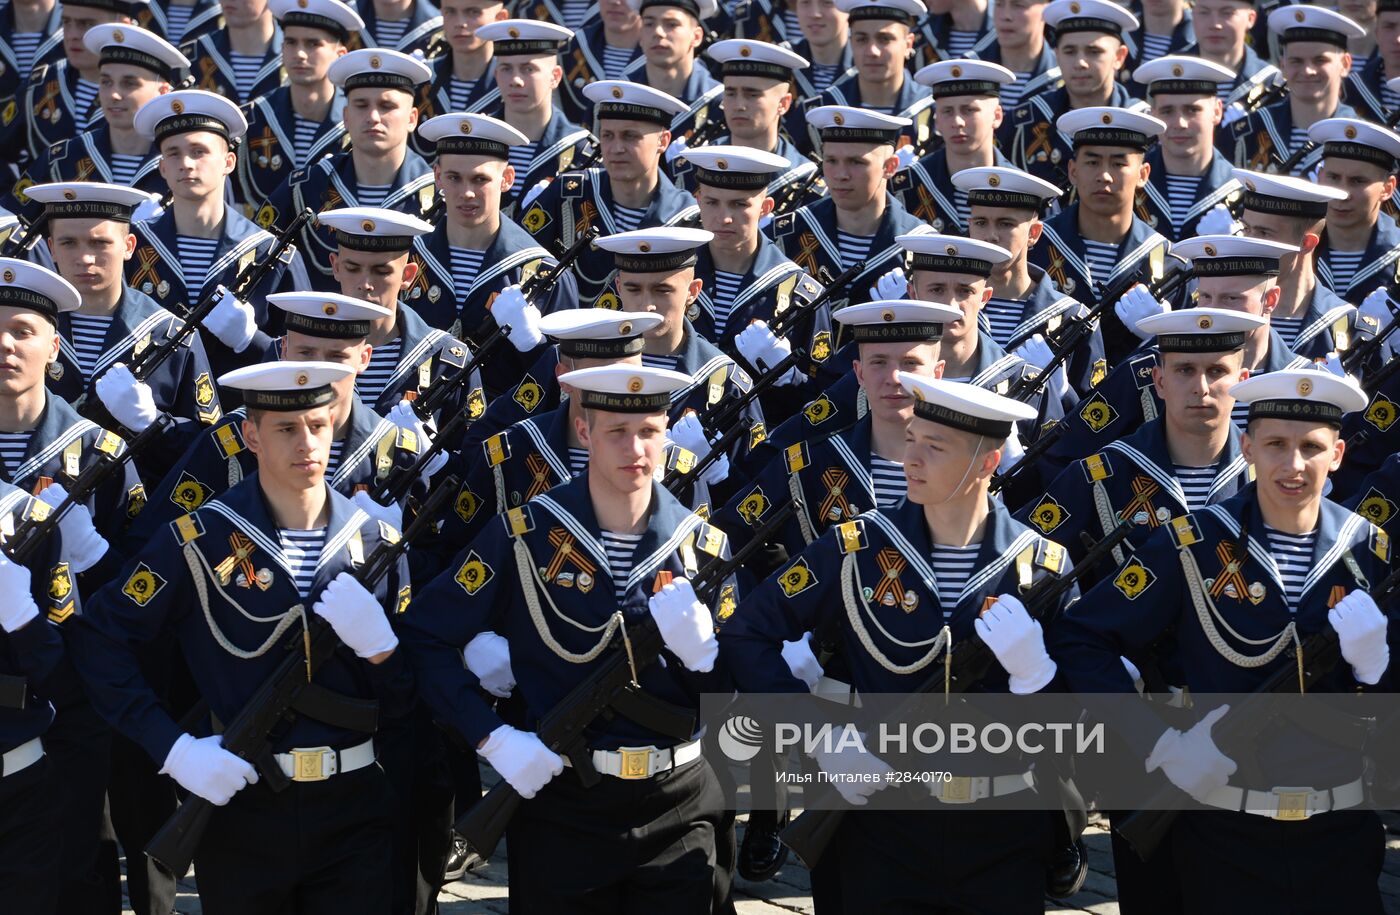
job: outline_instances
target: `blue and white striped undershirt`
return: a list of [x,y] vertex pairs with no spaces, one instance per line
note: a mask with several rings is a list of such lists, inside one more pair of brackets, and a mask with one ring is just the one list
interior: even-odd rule
[[398,366],[403,342],[402,337],[397,337],[392,341],[373,347],[369,365],[356,379],[356,390],[363,402],[372,405],[378,401]]
[[43,32],[14,32],[10,37],[10,45],[15,54],[18,73],[27,73],[32,70],[35,56],[45,36]]
[[1187,214],[1196,203],[1198,190],[1201,180],[1200,176],[1184,175],[1176,175],[1168,173],[1166,177],[1167,187],[1167,197],[1170,210],[1170,217],[1174,231],[1179,234],[1184,226]]
[[1285,533],[1265,525],[1269,551],[1278,567],[1290,613],[1296,612],[1302,594],[1304,582],[1311,570],[1313,549],[1317,531],[1300,535]]
[[639,228],[648,208],[633,208],[614,203],[613,210],[613,215],[619,231],[630,231]]
[[389,194],[394,188],[393,184],[375,185],[370,185],[357,182],[356,189],[357,202],[359,206],[380,207]]
[[1216,478],[1218,469],[1217,465],[1202,467],[1196,467],[1174,464],[1174,475],[1181,486],[1186,498],[1187,511],[1196,511],[1206,506],[1210,489]]
[[329,449],[325,474],[326,480],[332,478],[335,474],[339,470],[344,450],[344,439],[332,441]]
[[1231,416],[1231,420],[1241,433],[1246,432],[1249,408],[1248,404],[1237,400],[1232,409]]
[[1217,93],[1217,98],[1226,103],[1236,86],[1232,83],[1228,82],[1223,82],[1218,84]]
[[96,316],[73,313],[69,315],[71,337],[70,341],[77,356],[79,368],[85,378],[91,378],[97,362],[104,352],[104,341],[113,319],[111,315]]
[[1369,55],[1354,54],[1350,73],[1358,73],[1365,67],[1369,60]]
[[99,85],[80,78],[77,82],[74,98],[75,107],[74,116],[76,121],[80,127],[85,127],[101,116],[100,107],[97,103]]
[[786,34],[787,41],[795,43],[802,35],[799,18],[794,8],[796,0],[785,4],[782,13],[782,19]]
[[1143,32],[1139,34],[1140,56],[1137,65],[1149,62],[1166,55],[1170,51],[1173,35],[1160,35]]
[[642,364],[648,367],[672,370],[679,370],[680,357],[677,355],[665,355],[642,353]]
[[1023,302],[1006,299],[994,296],[983,306],[982,313],[987,319],[993,339],[1002,347],[1007,346],[1015,330],[1021,323],[1025,307]]
[[27,450],[32,430],[17,432],[0,432],[0,459],[3,463],[6,479],[13,481],[16,471],[23,462],[24,456]]
[[615,599],[620,603],[624,597],[626,580],[631,571],[632,560],[635,549],[643,535],[612,532],[604,530],[600,532],[609,566],[609,573],[614,582],[615,590]]
[[293,148],[292,153],[295,163],[298,168],[305,166],[313,145],[318,138],[321,122],[304,118],[299,115],[294,115],[294,129],[292,137]]
[[1341,251],[1330,248],[1327,252],[1327,259],[1333,280],[1332,289],[1339,295],[1344,294],[1350,285],[1353,277],[1361,265],[1366,251]]
[[956,605],[963,589],[975,570],[979,551],[981,546],[980,542],[959,547],[935,544],[932,548],[930,559],[935,580],[938,600],[946,617]]
[[166,39],[172,44],[178,46],[182,40],[194,11],[194,5],[170,2],[166,5],[165,10],[167,25],[167,32]]
[[133,185],[138,171],[147,160],[147,156],[112,153],[108,163],[111,170],[113,183],[121,185]]
[[1382,82],[1381,101],[1386,110],[1392,112],[1400,107],[1400,93],[1393,90],[1386,84]]
[[819,92],[828,88],[844,72],[840,64],[834,64],[830,65],[813,63],[808,72],[814,88]]
[[878,508],[889,508],[905,497],[907,490],[907,480],[904,473],[903,464],[888,460],[872,453],[870,457],[870,472]]
[[604,70],[604,78],[612,80],[620,79],[627,67],[638,52],[638,48],[619,48],[604,43],[603,49],[602,62]]
[[589,452],[586,448],[570,446],[568,449],[569,467],[571,474],[576,477],[584,473],[587,469]]
[[710,296],[714,307],[715,340],[724,336],[734,299],[738,296],[744,275],[715,270],[715,287]]
[[187,291],[192,298],[202,289],[206,275],[216,256],[220,240],[200,238],[177,234],[177,253],[179,257],[183,280]]
[[1290,155],[1308,142],[1308,129],[1296,126],[1292,127],[1289,139],[1289,148],[1286,155]]
[[1028,83],[1032,77],[1031,71],[1016,71],[1014,81],[1001,86],[999,92],[999,100],[1005,110],[1020,104]]
[[374,36],[377,46],[382,48],[397,49],[404,36],[407,32],[410,21],[408,18],[393,20],[378,20],[375,25]]
[[1105,282],[1117,265],[1119,246],[1115,244],[1105,243],[1083,239],[1085,247],[1085,259],[1091,273],[1091,278],[1098,282]]
[[471,98],[477,87],[478,79],[465,80],[452,76],[449,82],[448,89],[449,99],[455,111],[464,111],[469,107]]
[[485,251],[454,246],[449,246],[449,256],[455,296],[459,303],[465,299],[481,268]]
[[857,235],[838,230],[837,239],[843,269],[847,269],[856,264],[863,262],[869,257],[870,250],[875,236]]
[[1295,340],[1301,330],[1306,319],[1306,314],[1295,317],[1281,317],[1275,314],[1270,317],[1270,327],[1277,332],[1286,345],[1292,348]]
[[230,53],[229,58],[234,74],[235,89],[240,103],[248,101],[256,85],[258,74],[267,59],[267,55],[249,55]]
[[300,596],[304,600],[309,598],[315,575],[325,541],[327,529],[323,527],[310,530],[277,529],[278,538]]
[[978,32],[974,31],[950,30],[946,45],[947,56],[951,58],[962,58],[972,51],[979,37]]
[[508,161],[515,171],[515,179],[517,188],[524,179],[537,152],[538,143],[527,143],[529,144],[508,147]]
[[577,30],[584,22],[593,6],[593,0],[564,0],[559,7],[564,20],[563,25],[572,30]]

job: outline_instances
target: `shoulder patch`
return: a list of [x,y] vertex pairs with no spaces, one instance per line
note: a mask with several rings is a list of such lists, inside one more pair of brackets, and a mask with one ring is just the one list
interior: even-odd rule
[[245,449],[235,422],[215,427],[215,436],[219,448],[225,458],[231,458]]
[[30,77],[29,86],[34,87],[39,86],[45,80],[49,68],[49,64],[39,64],[34,67]]
[[395,610],[395,615],[400,615],[406,612],[411,602],[412,596],[412,590],[411,585],[406,584],[398,592]]
[[1357,505],[1356,512],[1376,526],[1383,525],[1394,517],[1397,509],[1396,503],[1391,500],[1376,487],[1371,487]]
[[1031,512],[1028,519],[1043,534],[1049,534],[1061,526],[1071,515],[1054,497],[1047,493]]
[[1152,386],[1152,370],[1156,364],[1156,357],[1152,355],[1144,355],[1131,360],[1129,364],[1133,379],[1137,389],[1142,390]]
[[121,437],[110,431],[103,430],[94,443],[94,448],[98,451],[115,457],[122,449],[124,443]]
[[170,501],[185,512],[193,512],[204,504],[212,496],[212,490],[187,471],[182,471],[178,480],[169,497]]
[[65,156],[69,140],[65,139],[57,142],[51,145],[48,150],[49,157],[52,159],[60,159]]
[[409,428],[399,427],[396,431],[395,442],[395,446],[400,450],[410,454],[417,454],[420,449],[420,443],[417,434],[414,430]]
[[1113,472],[1106,453],[1099,453],[1084,459],[1080,462],[1088,482],[1092,483],[1111,477]]
[[699,526],[696,530],[694,535],[696,548],[709,555],[715,557],[721,556],[726,540],[726,534],[718,528],[707,523]]
[[136,518],[145,507],[147,500],[147,495],[144,484],[138,483],[129,488],[126,494],[127,502],[126,515],[130,518]]
[[751,452],[767,439],[766,424],[760,421],[753,424],[750,428],[748,450]]
[[525,504],[507,510],[502,516],[505,525],[510,534],[517,537],[534,529],[534,524],[532,515],[529,505]]
[[75,609],[75,603],[69,599],[75,589],[69,563],[60,561],[52,568],[48,590],[48,595],[53,605],[46,615],[51,622],[62,623],[72,616]]
[[536,201],[520,220],[522,226],[533,235],[545,229],[553,220],[540,204]]
[[796,213],[788,213],[780,216],[773,221],[773,231],[776,236],[785,236],[791,233],[796,225]]
[[1396,404],[1378,392],[1373,398],[1363,416],[1366,422],[1381,432],[1387,431],[1395,422],[1400,409]]
[[489,466],[494,467],[499,465],[510,457],[510,446],[505,433],[499,433],[488,438],[483,444],[483,449],[488,462]]
[[1194,515],[1186,514],[1171,519],[1169,526],[1173,540],[1179,549],[1183,549],[1203,540],[1200,529]]
[[789,446],[784,450],[784,456],[787,472],[791,475],[802,470],[810,463],[807,443],[803,441]]
[[1135,600],[1156,581],[1156,577],[1149,569],[1136,559],[1132,559],[1120,570],[1113,580],[1114,585],[1128,600]]
[[698,460],[697,456],[692,452],[672,442],[666,456],[665,465],[667,470],[674,470],[678,473],[684,475],[690,474],[694,469]]
[[737,505],[736,510],[744,522],[751,527],[756,527],[770,507],[769,501],[760,486],[755,486]]
[[1369,545],[1373,553],[1384,563],[1390,563],[1391,549],[1389,538],[1385,531],[1373,525],[1370,532]]
[[729,368],[729,377],[739,389],[741,393],[747,394],[752,389],[753,383],[753,379],[746,370],[736,364],[731,364]]
[[1079,409],[1078,414],[1090,430],[1095,433],[1101,432],[1118,418],[1117,413],[1100,392],[1096,391],[1087,399]]
[[477,514],[481,506],[481,499],[464,483],[461,487],[454,503],[454,509],[459,518],[465,523],[469,523]]
[[152,600],[167,584],[166,580],[156,573],[145,563],[141,561],[135,568],[123,586],[123,593],[139,606],[144,606]]
[[858,518],[840,524],[836,526],[838,544],[842,555],[863,550],[869,545],[865,529],[864,520]]
[[809,403],[803,408],[803,415],[811,425],[815,426],[824,423],[839,412],[838,407],[824,394]]
[[778,579],[781,588],[785,596],[791,598],[808,590],[818,583],[818,579],[808,564],[805,558],[800,557],[782,572]]
[[577,199],[582,197],[586,180],[584,172],[569,172],[560,175],[558,179],[561,183],[561,196],[565,199]]
[[400,541],[401,537],[400,531],[393,525],[382,520],[377,521],[378,533],[380,540],[391,545],[396,544]]
[[824,363],[831,356],[831,331],[823,330],[814,334],[810,348],[810,358],[817,363]]
[[176,538],[182,545],[197,539],[205,533],[202,522],[196,514],[188,513],[170,522],[170,527]]
[[515,391],[512,395],[512,400],[521,406],[528,413],[532,413],[544,401],[544,392],[541,386],[527,373],[518,384]]
[[454,576],[454,578],[467,594],[473,595],[478,591],[494,577],[494,570],[486,563],[480,557],[473,549],[467,555]]
[[1067,561],[1067,550],[1060,544],[1047,539],[1041,539],[1037,543],[1033,562],[1038,566],[1057,576],[1064,573]]

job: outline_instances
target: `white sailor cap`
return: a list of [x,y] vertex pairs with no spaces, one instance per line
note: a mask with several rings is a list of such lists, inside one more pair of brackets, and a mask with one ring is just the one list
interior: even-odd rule
[[1395,171],[1400,157],[1400,135],[1386,128],[1356,118],[1328,118],[1314,123],[1308,130],[1308,140],[1324,145],[1324,157],[1333,157],[1353,159],[1376,165],[1388,173]]
[[333,229],[338,246],[352,250],[375,252],[404,252],[410,249],[414,237],[431,233],[434,229],[432,225],[416,217],[399,211],[381,208],[357,206],[320,212],[316,217],[317,223]]
[[895,240],[909,255],[906,261],[906,269],[935,271],[971,275],[983,278],[989,277],[993,266],[1004,263],[1012,258],[1011,253],[998,245],[969,238],[925,232],[915,232],[897,236]]
[[1366,34],[1364,28],[1350,18],[1332,10],[1310,5],[1287,5],[1275,9],[1268,15],[1267,24],[1269,31],[1279,36],[1280,45],[1298,41],[1309,41],[1330,44],[1344,50],[1348,49],[1348,39],[1361,38]]
[[1231,352],[1243,348],[1250,332],[1268,324],[1265,317],[1238,311],[1201,307],[1193,307],[1148,316],[1136,322],[1136,328],[1143,334],[1156,336],[1156,346],[1162,353],[1206,353]]
[[687,12],[698,20],[704,21],[716,15],[719,11],[718,0],[628,0],[628,5],[640,13],[651,7],[675,7]]
[[1053,29],[1058,44],[1058,37],[1071,32],[1098,32],[1122,38],[1124,32],[1136,32],[1140,26],[1138,18],[1125,7],[1107,0],[1052,0],[1046,7],[1043,13],[1044,22]]
[[702,229],[679,227],[658,227],[629,231],[601,237],[594,242],[595,246],[613,254],[615,267],[618,271],[649,273],[669,272],[695,265],[699,248],[713,240],[713,233]]
[[823,142],[856,142],[880,145],[895,145],[898,141],[901,129],[912,124],[910,119],[855,107],[828,105],[814,108],[806,112],[806,121],[817,129]]
[[352,51],[340,57],[332,63],[328,71],[328,78],[346,93],[362,88],[385,89],[396,89],[416,94],[416,87],[432,78],[432,69],[419,58],[390,49],[373,48]]
[[617,80],[604,80],[588,84],[583,90],[584,95],[597,106],[597,118],[602,119],[632,120],[655,123],[668,128],[675,116],[688,110],[686,105],[667,93],[633,82]]
[[914,78],[917,82],[930,87],[933,99],[960,96],[982,96],[999,97],[1000,86],[1014,83],[1016,76],[1011,70],[999,64],[980,60],[952,59],[928,64],[917,71]]
[[557,55],[563,46],[573,38],[573,31],[554,23],[530,19],[509,19],[489,23],[474,30],[477,37],[493,43],[493,55],[498,56],[514,56],[545,57]]
[[157,35],[143,28],[124,23],[102,23],[89,29],[83,36],[83,44],[89,52],[99,55],[99,64],[117,63],[133,65],[151,71],[167,82],[175,83],[179,81],[180,71],[189,68],[191,62],[178,49]]
[[1284,256],[1299,253],[1300,247],[1277,242],[1230,235],[1203,235],[1185,239],[1172,246],[1172,253],[1191,262],[1193,273],[1199,277],[1252,276],[1276,276],[1280,271],[1280,259]]
[[333,402],[336,398],[332,385],[355,373],[354,368],[346,364],[318,361],[301,362],[270,362],[242,367],[223,374],[218,379],[219,385],[240,390],[247,408],[279,412],[289,412],[313,409]]
[[1143,64],[1135,69],[1132,75],[1135,81],[1146,86],[1149,97],[1161,94],[1200,95],[1216,96],[1219,84],[1233,82],[1235,73],[1223,65],[1199,57],[1180,55],[1167,55]]
[[960,170],[952,176],[954,186],[966,192],[969,205],[1033,210],[1039,213],[1047,202],[1061,196],[1061,189],[1047,181],[1015,168],[998,166],[986,166]]
[[1255,375],[1232,386],[1228,393],[1238,401],[1249,405],[1248,420],[1271,418],[1323,423],[1340,429],[1344,414],[1358,411],[1367,407],[1368,397],[1353,378],[1334,375],[1330,371],[1304,368],[1282,370]]
[[153,140],[158,145],[171,136],[199,131],[213,132],[230,142],[243,136],[247,129],[247,121],[239,107],[225,96],[199,89],[186,89],[157,96],[142,106],[135,114],[133,125],[138,133]]
[[915,417],[995,440],[1004,440],[1009,436],[1016,422],[1035,419],[1038,413],[1035,407],[992,392],[978,385],[949,381],[899,370],[897,376],[901,386],[913,396]]
[[22,260],[10,258],[0,258],[0,307],[22,308],[39,312],[55,321],[58,314],[77,310],[81,305],[80,294],[69,282],[56,273],[38,265]]
[[680,156],[695,165],[695,175],[698,182],[709,186],[738,190],[765,190],[775,175],[789,167],[789,162],[785,157],[767,151],[738,146],[702,146],[684,151]]
[[540,333],[557,344],[561,355],[576,358],[622,358],[641,353],[645,344],[643,336],[664,322],[663,316],[656,313],[630,313],[604,308],[577,308],[559,311],[543,316],[539,323]]
[[920,0],[836,0],[836,5],[839,10],[848,14],[850,22],[877,20],[901,22],[912,25],[929,14],[926,5]]
[[1242,209],[1302,218],[1321,218],[1326,217],[1328,202],[1346,199],[1346,193],[1338,189],[1320,185],[1298,178],[1235,168],[1232,175],[1246,188],[1242,198]]
[[626,364],[597,366],[576,370],[562,374],[559,378],[560,383],[568,385],[578,392],[580,405],[584,408],[621,413],[666,413],[670,408],[672,392],[683,389],[692,383],[690,376],[671,370]]
[[509,158],[508,147],[526,145],[530,142],[527,137],[517,129],[504,121],[486,115],[460,112],[439,115],[422,124],[418,130],[420,137],[435,144],[436,154],[480,155],[504,160]]
[[961,320],[963,315],[960,309],[949,305],[921,300],[899,299],[895,300],[875,300],[865,303],[847,306],[832,313],[832,319],[850,328],[853,340],[858,343],[908,342],[912,343],[937,342],[942,338],[945,325]]
[[1098,106],[1072,110],[1060,116],[1056,122],[1057,130],[1072,135],[1073,145],[1076,150],[1083,146],[1120,146],[1142,151],[1147,150],[1166,129],[1165,123],[1150,115],[1118,107]]
[[809,68],[809,62],[791,50],[772,43],[745,39],[726,39],[714,43],[706,51],[707,56],[722,64],[721,76],[759,77],[784,82],[792,79],[794,71]]
[[134,209],[150,200],[150,194],[139,189],[120,185],[95,182],[77,181],[33,185],[25,189],[25,196],[45,205],[44,219],[66,218],[94,218],[130,223]]
[[344,43],[348,43],[350,36],[365,29],[365,22],[354,8],[338,0],[270,0],[269,8],[282,27],[297,26],[316,29],[330,33]]
[[372,322],[393,315],[389,310],[371,302],[336,293],[296,292],[267,294],[266,302],[283,310],[286,314],[285,329],[320,338],[342,340],[363,339],[369,335]]

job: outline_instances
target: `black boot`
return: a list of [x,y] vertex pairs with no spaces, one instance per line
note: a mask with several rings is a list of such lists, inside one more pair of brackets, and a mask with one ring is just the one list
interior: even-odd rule
[[785,812],[780,821],[769,811],[759,811],[750,814],[738,854],[737,869],[740,875],[750,882],[761,882],[772,878],[788,859],[788,848],[779,841],[778,834],[789,821],[790,813]]
[[1076,839],[1071,845],[1063,847],[1053,858],[1047,871],[1046,886],[1046,895],[1054,899],[1065,899],[1080,891],[1086,880],[1089,860],[1087,848],[1081,839]]
[[469,845],[465,839],[454,832],[452,836],[452,846],[445,865],[444,874],[444,882],[453,882],[462,878],[468,870],[474,869],[482,865],[484,861]]

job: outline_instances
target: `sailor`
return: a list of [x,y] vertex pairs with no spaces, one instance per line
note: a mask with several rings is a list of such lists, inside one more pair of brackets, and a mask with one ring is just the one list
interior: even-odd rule
[[416,57],[439,56],[433,51],[444,43],[445,16],[440,13],[438,6],[428,0],[411,0],[406,4],[391,4],[382,0],[356,0],[356,9],[366,24],[357,37],[356,48],[388,50]]
[[1379,0],[1373,8],[1376,14],[1367,35],[1375,42],[1373,52],[1365,56],[1353,55],[1352,72],[1348,74],[1345,91],[1347,99],[1357,110],[1361,118],[1380,124],[1388,123],[1391,116],[1400,106],[1400,96],[1390,84],[1400,72],[1400,44],[1392,38],[1400,27],[1400,4],[1392,0]]
[[[640,45],[641,19],[636,9],[626,0],[599,0],[597,19],[575,28],[573,39],[562,52],[562,65],[565,71],[559,90],[561,106],[566,117],[572,122],[587,126],[594,124],[595,102],[583,92],[588,85],[601,80],[628,80],[635,71],[644,65]],[[551,17],[555,24],[567,24]]]
[[[1165,0],[1165,2],[1144,7],[1141,19],[1141,28],[1124,37],[1129,48],[1128,69],[1133,70],[1164,57],[1182,53],[1182,49],[1195,39],[1193,13],[1186,0]],[[1134,76],[1135,82],[1142,83]]]
[[993,30],[989,40],[984,39],[982,48],[970,55],[970,59],[978,59],[1003,65],[1015,73],[1015,80],[1000,87],[1000,99],[1005,113],[1027,103],[1031,98],[1054,87],[1060,81],[1060,72],[1045,28],[1044,15],[1048,0],[1031,0],[1023,4],[994,6],[992,13]]
[[[432,78],[418,87],[416,104],[419,122],[424,123],[439,114],[454,112],[495,113],[503,98],[495,77],[498,53],[493,41],[477,31],[510,15],[501,0],[471,3],[454,0],[443,7],[442,26],[446,52],[435,54],[431,62]],[[425,159],[431,158],[432,144],[415,133],[410,138],[410,148]]]
[[[1319,280],[1345,301],[1361,306],[1369,295],[1392,285],[1400,274],[1400,231],[1390,213],[1400,152],[1400,134],[1362,120],[1337,118],[1320,121],[1309,128],[1309,140],[1322,144],[1323,158],[1316,178],[1318,185],[1344,191],[1346,199],[1329,202],[1323,237],[1315,253],[1315,266]],[[1373,334],[1380,326],[1365,328]],[[1382,313],[1371,311],[1373,318]]]
[[919,44],[917,49],[921,60],[927,65],[934,62],[973,57],[988,49],[995,40],[994,17],[994,4],[988,0],[971,0],[965,3],[952,0],[927,0],[928,15],[918,25]]
[[41,67],[51,65],[63,58],[64,51],[60,4],[55,0],[30,0],[9,5],[0,12],[0,54],[6,59],[6,66],[0,72],[0,139],[4,150],[0,158],[5,164],[8,178],[20,172],[19,166],[25,155],[26,123],[19,117],[30,75]]
[[[816,96],[838,80],[853,73],[854,65],[850,42],[849,14],[837,7],[834,2],[794,3],[782,16],[789,22],[789,45],[792,51],[811,63],[807,70],[795,71],[796,99],[800,100]],[[771,37],[766,38],[761,34],[753,34],[754,39],[776,41]],[[759,8],[763,0],[758,0],[751,8]],[[792,26],[796,26],[797,34],[792,36]],[[750,37],[746,30],[742,36]]]
[[226,9],[221,3],[222,26],[208,30],[183,44],[182,51],[191,61],[191,72],[197,88],[223,96],[242,106],[278,88],[282,81],[282,29],[272,9],[270,0],[258,0],[258,2],[229,4]]
[[665,93],[681,102],[685,109],[674,116],[668,126],[673,140],[688,137],[712,118],[722,118],[717,106],[724,89],[698,57],[707,32],[706,23],[719,12],[718,0],[627,0],[640,14],[642,25],[640,40],[642,66],[635,68],[626,78]]
[[1180,50],[1181,55],[1196,56],[1224,67],[1234,75],[1228,83],[1217,85],[1218,96],[1226,107],[1222,129],[1255,108],[1261,96],[1281,75],[1277,67],[1268,61],[1268,48],[1262,57],[1250,43],[1249,36],[1257,21],[1258,13],[1252,0],[1197,0],[1192,6],[1192,17],[1196,40]]

